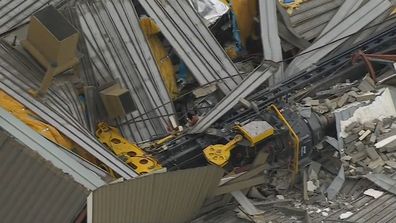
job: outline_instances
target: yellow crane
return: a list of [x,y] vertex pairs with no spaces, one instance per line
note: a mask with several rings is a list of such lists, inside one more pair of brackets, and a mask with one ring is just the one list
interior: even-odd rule
[[117,156],[129,165],[139,174],[145,174],[157,170],[161,169],[162,167],[154,158],[149,155],[142,149],[135,144],[130,142],[124,138],[121,134],[118,129],[110,126],[106,123],[100,122],[96,131],[96,135],[101,143],[105,145]]

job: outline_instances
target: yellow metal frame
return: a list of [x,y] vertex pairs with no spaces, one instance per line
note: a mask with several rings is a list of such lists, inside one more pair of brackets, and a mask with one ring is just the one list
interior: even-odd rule
[[292,127],[280,111],[273,103],[270,107],[273,109],[278,117],[287,127],[291,136],[292,136],[294,143],[294,157],[292,166],[293,172],[293,177],[292,181],[294,181],[295,177],[298,173],[299,169],[299,165],[300,147],[300,140],[298,136]]
[[136,145],[130,142],[124,138],[116,128],[108,126],[108,124],[102,122],[98,124],[98,127],[96,131],[96,135],[101,143],[105,144],[108,148],[114,152],[117,156],[129,165],[139,174],[143,174],[155,171],[162,168],[162,167],[154,158],[150,156],[144,151]]

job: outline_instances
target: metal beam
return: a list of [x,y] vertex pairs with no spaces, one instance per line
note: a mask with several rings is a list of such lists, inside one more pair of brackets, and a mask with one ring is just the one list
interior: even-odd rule
[[242,81],[240,85],[229,94],[224,97],[213,109],[200,120],[199,119],[198,123],[188,132],[193,134],[198,133],[204,132],[208,128],[220,118],[234,107],[239,101],[241,99],[246,97],[262,84],[278,70],[273,67],[268,68],[267,65],[262,64],[252,72]]
[[239,72],[224,51],[205,24],[202,19],[187,1],[183,0],[174,0],[170,1],[156,0],[141,0],[139,1],[148,14],[154,19],[164,35],[192,73],[200,85],[206,85],[212,82],[219,82],[220,89],[226,94],[235,88],[242,79],[238,76]]
[[[345,41],[347,36],[352,34],[358,31],[388,9],[392,4],[387,0],[382,0],[380,1],[370,1],[360,8],[347,18],[340,23],[330,32],[324,35],[320,38],[291,62],[285,72],[289,77],[292,76],[298,72],[307,68],[315,63],[324,57],[333,50]],[[336,40],[339,41],[332,42]]]
[[[277,0],[267,0],[265,1],[259,1],[260,16],[261,32],[264,59],[276,62],[282,61],[282,51],[281,42],[278,33],[278,26],[276,3]],[[280,82],[285,79],[282,66],[278,70],[270,80],[270,84],[275,84]]]

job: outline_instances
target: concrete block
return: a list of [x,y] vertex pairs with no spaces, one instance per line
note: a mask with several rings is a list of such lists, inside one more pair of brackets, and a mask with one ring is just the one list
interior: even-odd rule
[[363,151],[360,151],[356,153],[349,155],[352,157],[351,160],[354,164],[355,163],[364,159],[368,156],[367,155],[366,151],[362,150]]
[[369,130],[374,131],[376,127],[376,124],[373,122],[366,122],[363,124],[363,128],[366,130]]
[[362,79],[362,80],[358,86],[358,90],[359,89],[364,92],[372,91],[375,90],[375,83],[372,78],[367,75]]
[[363,101],[374,100],[376,98],[376,94],[372,93],[365,93],[367,94],[358,95],[356,98],[357,101],[359,102]]
[[365,147],[365,146],[361,141],[357,141],[354,145],[355,145],[357,151],[360,151],[364,149]]
[[388,161],[389,159],[387,155],[382,153],[379,153],[379,155],[384,161]]
[[349,133],[355,128],[361,125],[359,124],[361,123],[355,122],[350,123],[348,126],[345,127],[345,132]]
[[376,133],[375,135],[374,133],[370,135],[369,143],[370,142],[372,144],[376,143],[377,139]]
[[325,114],[323,113],[329,112],[329,108],[327,106],[323,105],[317,105],[319,106],[314,106],[313,105],[312,110],[320,114]]
[[344,106],[346,103],[349,97],[349,96],[348,94],[344,94],[338,99],[337,104],[337,106],[340,107]]
[[367,155],[371,158],[369,159],[376,160],[379,158],[380,158],[380,157],[376,150],[374,149],[376,148],[370,147],[369,147],[366,149]]
[[380,158],[377,159],[372,161],[371,161],[368,166],[369,169],[373,170],[379,167],[383,167],[385,164],[385,162]]
[[385,164],[393,168],[394,169],[396,169],[396,161],[385,161]]
[[347,144],[352,143],[352,142],[357,140],[358,139],[358,135],[354,134],[350,134],[345,138],[344,139],[344,143]]

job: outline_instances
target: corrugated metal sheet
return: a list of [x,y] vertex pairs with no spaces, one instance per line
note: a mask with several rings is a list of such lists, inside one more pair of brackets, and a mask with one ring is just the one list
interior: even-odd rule
[[18,25],[22,23],[27,21],[32,14],[37,11],[49,4],[56,6],[61,5],[68,1],[62,0],[0,0],[0,35],[14,28]]
[[89,190],[93,190],[107,183],[98,175],[85,166],[80,163],[85,162],[77,157],[72,157],[68,152],[59,146],[45,138],[2,108],[0,108],[0,126],[6,131],[25,145],[28,145],[30,149],[37,152],[45,159],[51,162],[56,167],[61,170],[66,174],[70,175],[74,180]]
[[140,3],[146,11],[156,22],[164,35],[181,58],[185,63],[200,85],[205,85],[209,83],[218,81],[221,90],[226,94],[236,87],[241,80],[239,73],[233,63],[224,51],[205,24],[202,19],[187,1],[183,0],[162,1],[160,0],[141,0]]
[[150,175],[120,183],[105,186],[94,191],[88,201],[88,222],[103,223],[113,222],[124,223],[134,222],[143,223],[183,223],[191,221],[198,212],[205,199],[213,193],[219,182],[223,174],[223,169],[212,166],[211,166]]
[[299,8],[293,11],[293,12],[290,16],[291,25],[298,34],[307,40],[311,40],[317,37],[336,13],[338,9],[345,0],[311,0],[303,2]]
[[116,172],[127,179],[137,176],[131,167],[116,157],[95,138],[87,129],[87,127],[82,125],[84,113],[77,110],[79,106],[78,98],[75,93],[71,83],[63,82],[70,87],[64,88],[52,86],[45,98],[35,99],[28,92],[32,89],[37,89],[40,82],[44,74],[37,66],[32,63],[25,57],[12,48],[4,42],[0,40],[0,88],[8,94],[13,97],[49,124],[55,127],[62,133],[108,166]]
[[[321,59],[332,51],[338,46],[347,40],[347,38],[344,38],[360,30],[375,19],[380,15],[390,8],[391,4],[388,0],[383,0],[379,1],[370,1],[363,6],[357,10],[344,20],[336,26],[334,28],[332,31],[327,33],[314,42],[312,45],[303,51],[301,56],[295,58],[289,65],[285,72],[288,76],[292,76],[298,72],[307,68]],[[340,40],[334,43],[332,42],[336,40]]]
[[68,223],[72,222],[85,206],[88,193],[86,189],[74,181],[71,177],[67,175],[27,147],[1,131],[0,136],[0,201],[1,205],[0,212],[0,216],[1,222],[8,222],[29,223],[33,222],[48,223]]
[[155,61],[140,26],[138,16],[131,1],[125,0],[119,1],[105,0],[105,1],[81,3],[77,5],[77,11],[81,27],[81,32],[88,50],[89,55],[93,63],[95,78],[99,86],[103,85],[111,81],[118,79],[122,86],[130,90],[133,99],[136,104],[138,109],[125,117],[117,121],[122,132],[127,138],[132,139],[138,142],[148,140],[166,135],[169,124],[169,117],[174,116],[174,108]]

